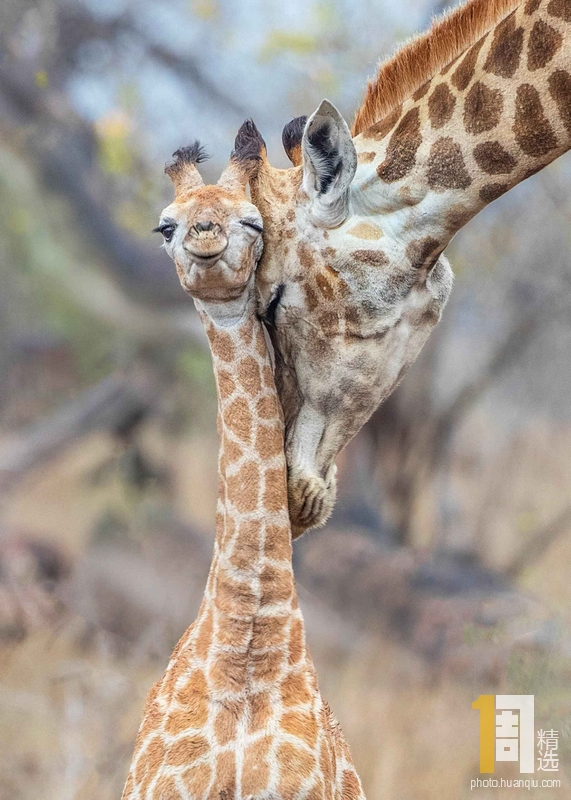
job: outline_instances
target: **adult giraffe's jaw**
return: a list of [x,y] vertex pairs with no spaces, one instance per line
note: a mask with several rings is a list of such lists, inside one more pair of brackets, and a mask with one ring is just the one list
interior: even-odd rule
[[321,527],[327,522],[335,506],[337,491],[337,467],[332,463],[324,478],[310,470],[298,469],[295,464],[292,469],[288,471],[288,500],[293,539],[297,538],[309,529]]

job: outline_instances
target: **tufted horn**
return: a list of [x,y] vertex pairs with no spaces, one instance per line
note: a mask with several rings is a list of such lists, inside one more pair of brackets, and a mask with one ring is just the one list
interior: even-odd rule
[[247,119],[238,131],[229,163],[218,181],[219,186],[230,191],[244,191],[249,180],[257,171],[266,147],[264,140],[253,121]]
[[293,119],[284,127],[282,134],[282,141],[286,154],[294,166],[298,166],[302,164],[302,151],[301,144],[305,127],[307,122],[307,116],[301,116]]
[[197,140],[192,145],[178,149],[173,155],[174,161],[166,165],[165,172],[170,177],[174,187],[175,193],[175,199],[180,199],[185,195],[205,184],[204,183],[195,165],[207,160],[208,156],[205,150]]

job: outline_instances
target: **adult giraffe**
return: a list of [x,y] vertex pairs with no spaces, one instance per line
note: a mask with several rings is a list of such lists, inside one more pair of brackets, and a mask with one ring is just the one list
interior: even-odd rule
[[284,145],[295,167],[280,171],[269,165],[261,137],[256,140],[262,163],[251,183],[252,197],[264,218],[264,254],[256,276],[260,312],[265,316],[276,350],[276,381],[285,416],[290,512],[295,534],[325,521],[335,503],[335,456],[399,382],[439,320],[452,286],[452,271],[442,252],[454,234],[485,206],[568,150],[571,144],[571,0],[472,0],[434,24],[428,33],[411,41],[381,66],[356,117],[352,133],[336,109],[326,100],[309,119],[299,118],[284,128]]
[[360,800],[364,796],[342,733],[319,692],[315,671],[305,641],[304,625],[294,586],[282,416],[261,322],[255,314],[254,272],[262,250],[262,218],[245,194],[247,180],[258,166],[257,153],[250,150],[249,122],[245,124],[237,136],[234,153],[217,186],[204,186],[195,165],[204,157],[198,145],[176,152],[176,161],[167,168],[175,188],[175,200],[161,215],[160,229],[185,290],[193,296],[210,341],[217,387],[219,437],[219,493],[214,554],[204,598],[197,618],[177,644],[164,675],[149,693],[122,800]]

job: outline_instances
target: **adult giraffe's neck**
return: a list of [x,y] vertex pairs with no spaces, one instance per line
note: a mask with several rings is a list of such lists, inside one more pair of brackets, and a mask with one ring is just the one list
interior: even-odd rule
[[293,578],[291,536],[288,508],[283,422],[270,360],[262,327],[252,308],[244,313],[239,322],[228,325],[218,325],[202,308],[201,312],[212,353],[218,400],[219,464],[219,495],[217,508],[215,549],[207,589],[207,597],[219,618],[218,626],[232,631],[232,640],[236,641],[240,632],[246,646],[255,650],[260,631],[276,625],[276,620],[287,620],[297,603]]
[[452,63],[439,72],[400,107],[355,139],[361,165],[355,180],[356,207],[385,214],[402,209],[408,229],[434,240],[436,250],[442,250],[456,231],[485,206],[571,148],[571,0],[523,0],[514,11]]

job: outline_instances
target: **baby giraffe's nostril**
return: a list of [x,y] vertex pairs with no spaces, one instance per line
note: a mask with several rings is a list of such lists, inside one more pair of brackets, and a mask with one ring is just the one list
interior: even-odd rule
[[195,227],[198,232],[207,231],[211,231],[214,227],[214,223],[211,221],[200,221],[195,223]]

